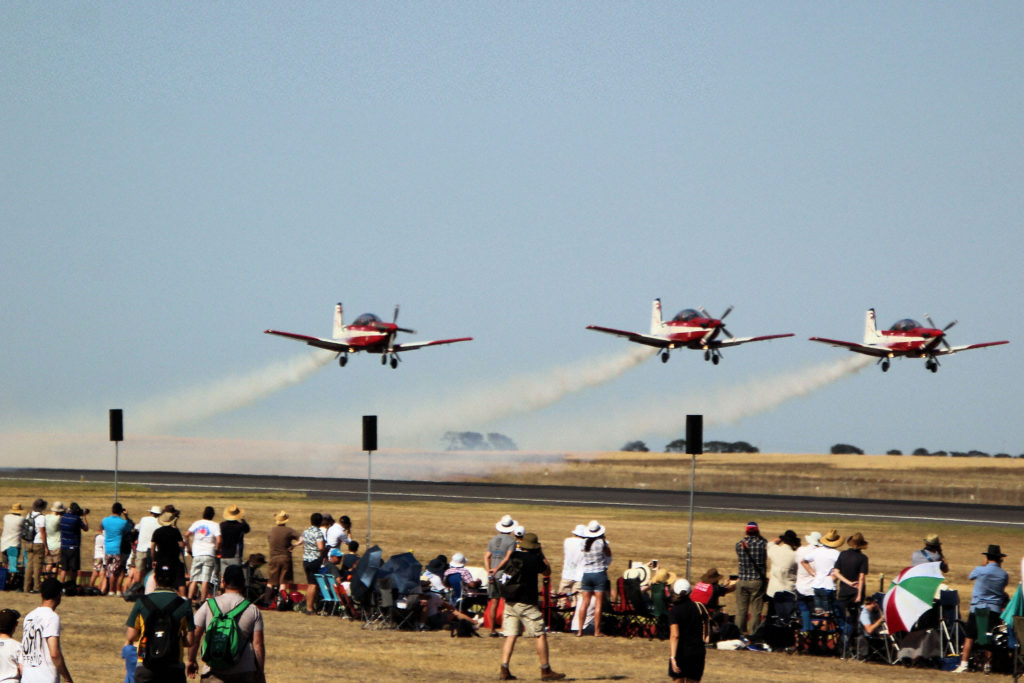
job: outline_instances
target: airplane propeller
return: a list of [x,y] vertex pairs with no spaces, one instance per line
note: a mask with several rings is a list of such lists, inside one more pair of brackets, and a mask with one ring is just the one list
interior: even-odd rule
[[[735,338],[727,329],[722,322],[733,310],[734,306],[730,305],[718,319],[720,325],[719,329],[729,338]],[[711,318],[710,314],[702,307],[698,306],[698,310],[708,318]]]
[[[393,315],[392,325],[395,325],[394,332],[402,332],[410,334],[416,334],[416,331],[412,329],[397,326],[397,321],[399,310],[399,305],[396,304]],[[375,328],[381,332],[389,332],[392,330],[382,325],[380,325]]]
[[[944,333],[947,331],[957,324],[959,320],[954,320],[940,330]],[[934,322],[931,318],[929,314],[925,314],[925,318],[933,329],[938,328]],[[943,337],[941,339],[941,343],[945,346],[946,350],[951,348],[945,338],[945,336],[943,333]]]

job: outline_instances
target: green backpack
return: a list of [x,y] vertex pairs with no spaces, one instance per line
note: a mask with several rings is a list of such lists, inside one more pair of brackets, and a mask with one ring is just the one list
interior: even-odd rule
[[206,602],[212,614],[202,644],[202,660],[214,671],[221,671],[229,668],[238,662],[247,642],[244,638],[238,624],[239,617],[251,604],[248,600],[244,600],[228,613],[222,613],[215,600],[211,598]]

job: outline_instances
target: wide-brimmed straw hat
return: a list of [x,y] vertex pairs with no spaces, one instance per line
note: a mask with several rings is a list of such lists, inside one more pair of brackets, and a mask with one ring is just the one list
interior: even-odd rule
[[650,577],[650,572],[648,568],[642,564],[640,565],[634,566],[626,570],[623,575],[623,579],[638,579],[641,584],[647,582]]
[[63,503],[58,501],[51,506],[50,511],[55,512],[62,513],[66,511],[66,509]]
[[506,514],[495,525],[496,530],[501,533],[512,533],[518,523],[511,516]]
[[10,513],[20,514],[24,513],[24,508],[21,503],[13,503],[10,509]]
[[821,544],[833,548],[839,548],[843,543],[843,539],[836,529],[832,528],[826,535],[821,538]]
[[168,526],[172,524],[177,517],[173,512],[169,511],[165,511],[160,514],[158,518],[158,524],[162,526]]
[[596,520],[592,520],[587,527],[587,536],[591,538],[596,538],[605,535],[606,529]]
[[936,534],[930,534],[924,538],[924,543],[926,547],[937,547],[941,546],[941,542],[939,536]]
[[279,512],[275,514],[275,525],[284,525],[289,521],[290,517],[288,513],[284,510],[280,510]]
[[669,585],[674,584],[678,577],[677,577],[676,573],[662,567],[655,572],[651,580],[652,584],[667,584]]
[[852,549],[862,549],[868,547],[868,542],[864,538],[861,532],[856,532],[848,538],[847,543]]
[[240,508],[237,504],[233,504],[225,508],[223,515],[226,520],[237,520],[242,518],[244,514],[244,510]]

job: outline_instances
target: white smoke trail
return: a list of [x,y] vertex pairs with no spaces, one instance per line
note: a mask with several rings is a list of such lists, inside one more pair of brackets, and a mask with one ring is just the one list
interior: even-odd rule
[[569,395],[613,380],[651,356],[655,351],[642,347],[631,347],[627,352],[596,359],[588,359],[567,365],[510,379],[504,382],[492,382],[475,390],[465,391],[452,400],[434,403],[404,412],[395,437],[406,440],[428,434],[435,440],[441,431],[482,425],[516,415],[531,413],[555,404]]
[[153,398],[130,408],[133,429],[141,433],[155,433],[231,411],[260,400],[284,388],[301,382],[333,359],[334,353],[317,350],[243,374],[227,377],[207,385],[188,389],[177,393]]
[[[544,430],[543,442],[546,448],[568,448],[576,450],[605,449],[611,444],[621,443],[623,439],[650,436],[679,437],[687,414],[703,414],[707,425],[733,424],[745,418],[769,412],[789,401],[807,395],[856,372],[869,365],[872,359],[862,356],[855,356],[772,376],[759,378],[737,385],[719,387],[704,393],[653,397],[646,400],[630,399],[627,407],[622,404],[595,417],[593,411],[579,418],[577,426],[567,428],[564,417],[560,421],[557,429]],[[567,437],[572,441],[561,443]]]

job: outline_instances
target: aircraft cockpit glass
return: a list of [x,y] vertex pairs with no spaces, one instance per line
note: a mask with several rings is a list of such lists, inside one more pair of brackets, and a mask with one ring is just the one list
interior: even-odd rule
[[921,326],[917,321],[910,319],[902,319],[893,324],[890,330],[900,332],[908,332],[921,327]]
[[684,309],[676,315],[673,319],[674,322],[684,322],[703,317],[699,312],[693,309]]
[[356,318],[352,325],[373,325],[380,322],[380,318],[372,313],[364,313]]

